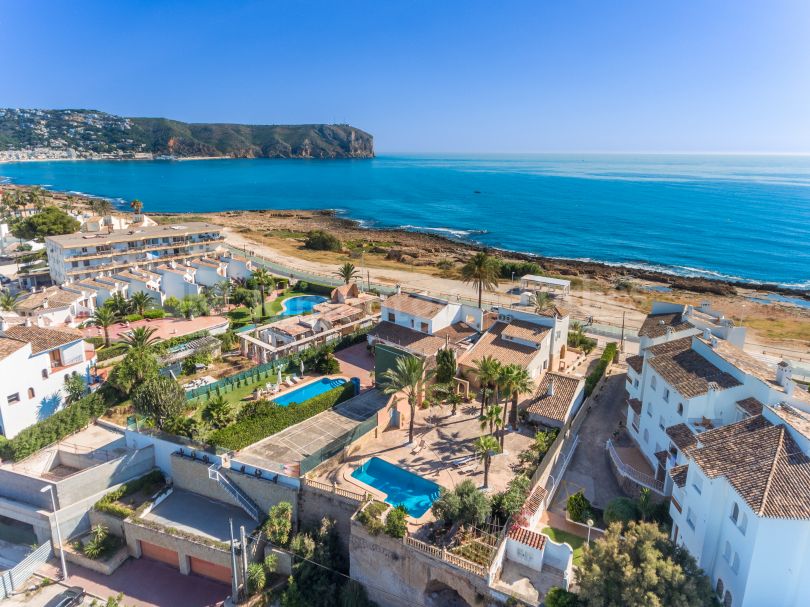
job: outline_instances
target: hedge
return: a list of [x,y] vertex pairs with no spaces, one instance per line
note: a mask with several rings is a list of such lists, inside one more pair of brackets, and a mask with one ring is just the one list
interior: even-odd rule
[[603,375],[608,366],[613,360],[617,352],[617,345],[614,341],[606,345],[606,347],[593,371],[587,376],[585,383],[585,392],[586,396],[590,395],[593,390]]
[[108,403],[100,391],[86,396],[34,425],[24,429],[12,439],[0,445],[0,457],[14,461],[18,461],[86,426],[94,419],[103,414],[108,409]]
[[128,345],[121,343],[117,343],[96,351],[97,361],[99,362],[103,362],[126,353],[128,350]]
[[309,293],[327,296],[331,296],[332,291],[337,287],[333,286],[309,282],[306,282],[306,288],[301,290]]
[[288,427],[305,420],[334,406],[354,396],[354,386],[350,381],[301,403],[292,403],[285,407],[263,400],[248,404],[240,411],[234,424],[216,431],[209,435],[207,442],[223,448],[235,450],[241,449],[266,437],[277,433]]
[[161,319],[165,317],[167,313],[162,309],[156,308],[154,309],[149,309],[144,311],[143,318],[148,319]]
[[136,512],[132,508],[124,504],[117,503],[117,501],[129,495],[131,495],[145,488],[154,486],[165,482],[165,478],[163,474],[160,470],[155,470],[143,476],[123,484],[117,489],[108,493],[95,503],[94,508],[99,511],[123,519],[132,515]]

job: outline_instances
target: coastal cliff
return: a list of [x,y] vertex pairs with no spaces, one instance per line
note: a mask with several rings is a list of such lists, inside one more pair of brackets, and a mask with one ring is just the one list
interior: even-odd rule
[[268,125],[251,125],[212,123],[188,123],[162,118],[128,118],[91,110],[0,109],[0,160],[134,158],[170,157],[297,158],[327,159],[338,158],[370,158],[374,156],[373,137],[368,133],[346,124]]

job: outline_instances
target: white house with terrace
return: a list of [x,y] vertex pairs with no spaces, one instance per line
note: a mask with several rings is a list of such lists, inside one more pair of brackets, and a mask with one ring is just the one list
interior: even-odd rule
[[165,297],[161,290],[162,276],[154,272],[135,267],[118,273],[113,276],[113,279],[123,281],[127,283],[128,293],[130,297],[136,293],[143,292],[153,298],[158,305],[162,305],[164,301]]
[[161,275],[161,290],[166,297],[174,297],[178,299],[183,299],[184,297],[200,295],[202,292],[202,285],[197,283],[195,279],[197,270],[191,266],[169,262],[170,263],[160,265],[155,268],[155,272]]
[[105,276],[94,279],[85,279],[78,281],[63,284],[64,289],[80,293],[85,292],[95,293],[96,301],[96,306],[101,306],[109,299],[118,294],[124,297],[128,297],[128,282]]
[[7,438],[12,438],[25,428],[53,414],[64,406],[64,385],[68,376],[78,375],[89,381],[89,369],[95,362],[95,353],[78,332],[65,328],[59,329],[20,325],[11,327],[2,324],[0,328],[0,433]]
[[30,319],[33,325],[47,327],[76,327],[91,317],[97,307],[96,290],[78,285],[69,287],[63,287],[57,286],[44,288],[34,288],[28,293],[20,297],[16,302],[14,306],[15,311],[22,316]]
[[745,327],[738,326],[721,312],[712,308],[710,302],[704,301],[697,307],[666,302],[654,302],[650,313],[645,319],[638,333],[641,351],[653,345],[679,338],[702,334],[707,330],[715,337],[727,341],[740,348],[744,346],[746,335]]

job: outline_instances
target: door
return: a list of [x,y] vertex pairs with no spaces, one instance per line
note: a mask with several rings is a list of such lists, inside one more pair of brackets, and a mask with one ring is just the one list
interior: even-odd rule
[[176,568],[179,568],[179,558],[177,552],[157,545],[142,541],[140,541],[141,551],[143,557],[150,558],[170,565]]
[[219,581],[228,584],[231,582],[231,569],[223,566],[205,561],[194,557],[189,557],[191,572],[201,576]]

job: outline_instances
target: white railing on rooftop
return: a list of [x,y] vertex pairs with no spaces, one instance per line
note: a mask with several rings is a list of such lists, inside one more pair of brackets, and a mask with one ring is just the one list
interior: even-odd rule
[[661,495],[665,495],[663,482],[658,480],[651,476],[638,470],[632,466],[623,462],[610,439],[608,439],[606,447],[611,458],[616,468],[621,475]]

